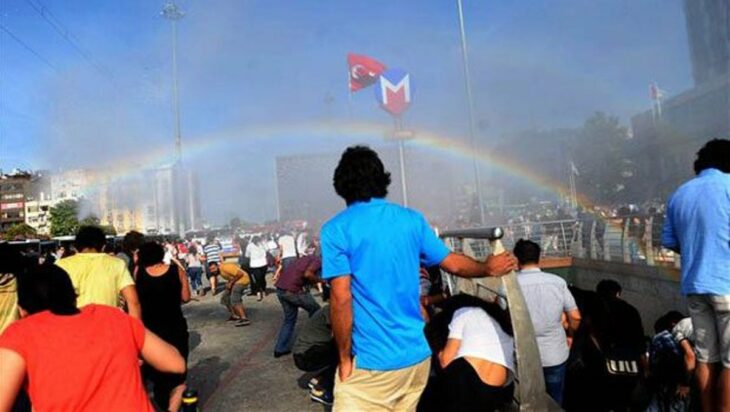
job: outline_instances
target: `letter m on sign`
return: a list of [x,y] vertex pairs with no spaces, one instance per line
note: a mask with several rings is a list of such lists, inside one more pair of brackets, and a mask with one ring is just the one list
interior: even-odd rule
[[381,75],[376,93],[381,107],[392,115],[397,116],[406,111],[410,105],[411,101],[411,94],[410,75],[402,70],[396,69],[391,69]]

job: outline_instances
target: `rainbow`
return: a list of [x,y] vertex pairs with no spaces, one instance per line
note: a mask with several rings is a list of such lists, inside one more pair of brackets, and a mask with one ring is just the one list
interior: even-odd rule
[[[384,124],[352,122],[317,122],[274,126],[270,125],[226,130],[183,140],[184,162],[191,162],[206,155],[217,149],[229,150],[233,147],[255,147],[284,139],[316,139],[320,141],[326,138],[331,148],[334,142],[336,150],[342,150],[347,146],[354,144],[378,144],[392,134],[392,128]],[[420,147],[438,154],[452,157],[456,161],[471,161],[474,157],[485,169],[518,179],[540,190],[547,190],[558,195],[564,195],[569,192],[565,184],[541,174],[512,159],[499,156],[484,148],[474,151],[463,136],[443,134],[416,128],[408,145]],[[174,161],[171,144],[125,159],[121,159],[105,168],[105,174],[113,180],[138,176],[141,170],[171,165]],[[597,204],[583,194],[578,193],[578,205],[587,210],[592,209]],[[604,219],[607,225],[621,229],[620,224],[614,219]],[[639,245],[640,249],[644,250],[644,245]]]
[[[318,122],[278,126],[269,125],[246,128],[237,128],[196,137],[184,139],[183,148],[185,155],[183,161],[191,161],[198,159],[216,149],[267,144],[283,139],[327,139],[342,146],[337,149],[342,150],[345,146],[357,143],[370,143],[381,142],[392,133],[392,129],[382,124],[374,123],[342,122]],[[452,157],[456,160],[469,161],[474,157],[486,170],[496,171],[508,176],[514,177],[538,189],[547,190],[559,195],[568,194],[568,189],[564,183],[549,178],[512,159],[498,156],[483,148],[474,151],[463,136],[443,134],[421,129],[413,129],[413,139],[406,144],[419,147]],[[171,145],[148,151],[144,154],[121,159],[106,167],[107,175],[120,179],[137,174],[141,170],[172,164],[174,160]],[[581,207],[592,208],[594,203],[584,195],[578,194],[578,202]]]

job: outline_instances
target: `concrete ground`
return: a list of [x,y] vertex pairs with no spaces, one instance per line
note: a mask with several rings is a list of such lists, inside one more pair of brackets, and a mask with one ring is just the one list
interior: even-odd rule
[[[262,302],[257,302],[255,297],[244,296],[244,304],[252,324],[245,327],[234,327],[231,322],[226,322],[229,313],[219,302],[220,294],[213,296],[209,294],[184,306],[184,312],[188,322],[190,334],[190,346],[188,386],[199,391],[199,406],[201,411],[313,411],[320,412],[326,409],[323,405],[310,401],[307,389],[302,389],[309,377],[295,367],[291,355],[275,359],[272,354],[283,314],[275,293],[271,292]],[[306,312],[300,309],[298,327],[307,317]]]

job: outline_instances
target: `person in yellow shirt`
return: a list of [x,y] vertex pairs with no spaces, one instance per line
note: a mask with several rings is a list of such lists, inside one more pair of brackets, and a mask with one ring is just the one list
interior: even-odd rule
[[106,238],[101,228],[94,226],[82,226],[76,235],[75,246],[79,253],[67,258],[60,259],[56,264],[66,271],[71,279],[77,295],[77,305],[80,308],[91,303],[119,307],[119,294],[125,300],[129,315],[141,320],[141,310],[134,282],[123,260],[109,255],[102,252]]
[[216,262],[210,262],[208,266],[209,272],[213,276],[220,276],[226,280],[226,288],[221,298],[221,303],[228,309],[231,314],[229,321],[236,321],[235,326],[246,326],[251,323],[247,316],[242,302],[243,294],[250,284],[250,278],[248,273],[235,263],[227,262],[220,263]]
[[24,272],[29,262],[25,260],[19,251],[15,250],[6,243],[0,243],[0,334],[13,322],[19,319],[19,314],[17,302],[17,276]]

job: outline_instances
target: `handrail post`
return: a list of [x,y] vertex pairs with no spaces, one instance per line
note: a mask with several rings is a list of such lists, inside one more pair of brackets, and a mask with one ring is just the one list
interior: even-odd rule
[[596,238],[596,227],[598,222],[594,218],[591,225],[589,242],[590,246],[590,258],[597,261],[598,255],[598,242]]
[[583,242],[583,232],[584,228],[583,226],[583,222],[579,222],[575,225],[576,229],[573,235],[573,240],[571,244],[576,246],[571,248],[576,255],[581,258],[586,258],[586,251]]
[[645,253],[646,259],[646,264],[649,266],[655,266],[655,260],[653,240],[653,224],[654,216],[650,215],[645,221],[645,229],[644,233],[645,239],[645,245],[646,249]]
[[[513,271],[501,278],[502,286],[505,293],[510,311],[510,315],[514,332],[515,352],[519,384],[517,388],[517,393],[520,404],[519,411],[539,411],[548,410],[548,403],[540,356],[533,325],[527,305],[518,282],[516,273]],[[493,255],[505,252],[500,238],[489,239]],[[520,321],[515,321],[515,315]]]
[[626,263],[631,263],[631,255],[629,247],[629,240],[630,242],[629,233],[629,229],[631,218],[627,217],[624,222],[621,241],[623,262]]
[[607,220],[604,224],[603,239],[603,246],[604,260],[607,261],[611,261],[611,250],[608,237],[610,225],[608,223],[608,218]]

